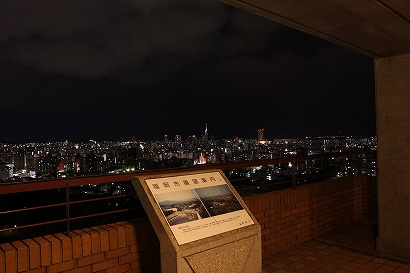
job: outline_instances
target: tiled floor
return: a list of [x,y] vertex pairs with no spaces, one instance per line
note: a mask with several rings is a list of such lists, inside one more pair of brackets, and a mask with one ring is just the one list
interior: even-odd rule
[[307,242],[295,248],[285,251],[263,260],[263,273],[268,273],[273,272],[277,273],[298,272],[307,273],[311,272],[320,273],[325,273],[329,272],[342,273],[354,272],[361,273],[375,272],[382,273],[388,273],[392,272],[399,273],[410,273],[410,264],[407,264],[377,257],[375,253],[375,232],[374,225],[359,223],[355,223],[347,226],[318,238]]

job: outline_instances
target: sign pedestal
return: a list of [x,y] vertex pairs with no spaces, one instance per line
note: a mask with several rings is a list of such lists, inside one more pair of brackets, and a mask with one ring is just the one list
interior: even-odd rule
[[200,172],[189,172],[169,174],[162,176],[137,176],[132,181],[143,206],[158,237],[160,242],[161,268],[163,273],[201,273],[220,272],[233,273],[262,272],[261,237],[261,230],[259,225],[231,184],[220,170],[209,170]]

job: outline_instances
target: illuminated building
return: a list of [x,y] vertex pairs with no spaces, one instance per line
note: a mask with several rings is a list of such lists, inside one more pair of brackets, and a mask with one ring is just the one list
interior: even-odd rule
[[0,163],[0,182],[5,181],[11,177],[13,176],[13,164],[11,163]]
[[258,142],[261,143],[264,141],[264,129],[262,128],[258,130]]
[[208,141],[208,132],[207,123],[205,123],[205,129],[204,133],[203,138],[204,141]]

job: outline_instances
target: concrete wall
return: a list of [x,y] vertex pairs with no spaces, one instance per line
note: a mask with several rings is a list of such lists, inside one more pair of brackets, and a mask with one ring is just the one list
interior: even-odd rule
[[377,126],[378,148],[378,188],[379,210],[379,224],[378,251],[381,255],[410,261],[410,144],[410,54],[392,57],[377,59],[375,61]]
[[[0,273],[20,272],[39,273],[64,272],[104,273],[121,272],[160,272],[159,242],[147,218],[133,222],[123,222],[80,230],[72,232],[67,236],[63,234],[57,234],[4,244],[0,244]],[[317,183],[292,189],[278,191],[244,198],[244,200],[261,225],[262,231],[262,250],[264,258],[322,235],[354,220],[374,217],[376,212],[375,178],[367,176],[352,176],[344,178]]]

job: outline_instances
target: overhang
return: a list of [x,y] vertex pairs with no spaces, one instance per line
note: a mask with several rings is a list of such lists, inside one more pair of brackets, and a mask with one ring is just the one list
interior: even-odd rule
[[288,26],[362,53],[373,58],[386,57],[410,53],[410,0],[385,0],[381,1],[375,0],[220,0],[220,1]]

